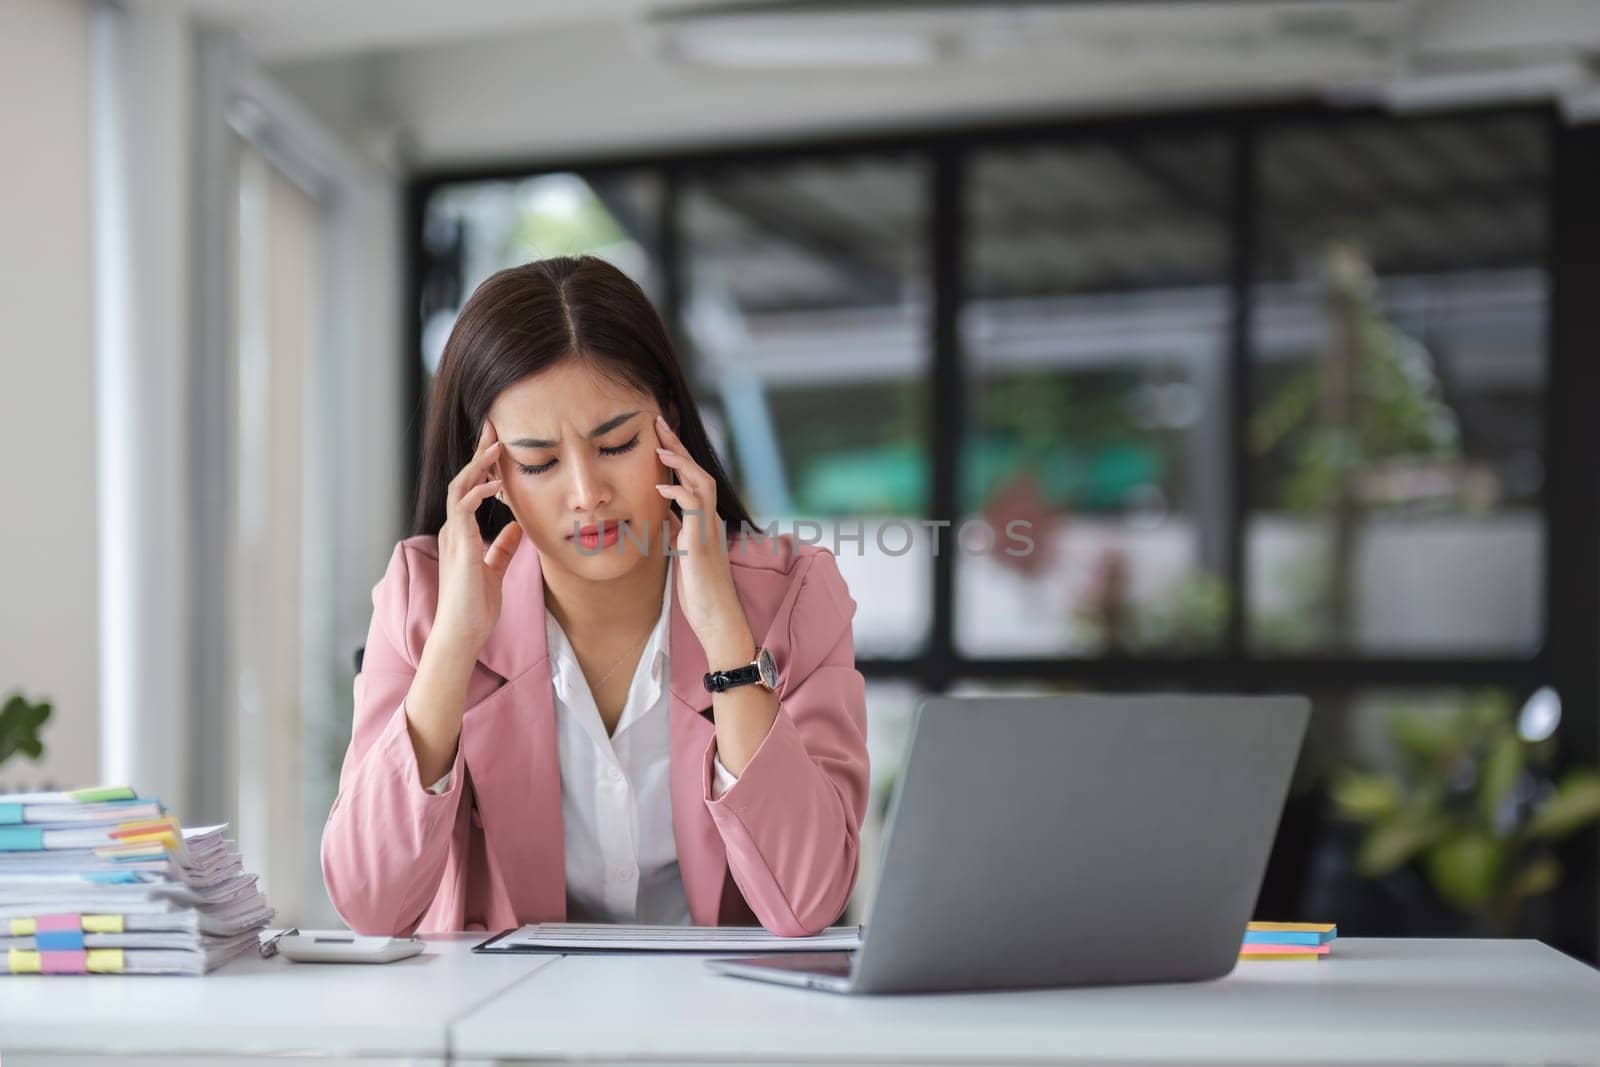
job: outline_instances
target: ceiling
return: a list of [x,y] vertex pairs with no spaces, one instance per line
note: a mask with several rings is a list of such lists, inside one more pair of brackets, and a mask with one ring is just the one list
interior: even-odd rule
[[939,123],[1320,95],[1422,109],[1511,100],[1555,99],[1600,119],[1600,81],[1592,75],[1600,47],[1600,3],[1588,0],[1140,0],[1136,2],[923,0],[448,0],[129,0],[229,28],[331,127],[356,142],[392,134],[410,164],[424,166],[535,159]]
[[579,21],[637,19],[654,10],[685,6],[686,0],[452,0],[443,3],[436,0],[142,0],[149,5],[183,9],[197,17],[235,28],[256,54],[269,61],[287,61],[388,50],[481,37]]

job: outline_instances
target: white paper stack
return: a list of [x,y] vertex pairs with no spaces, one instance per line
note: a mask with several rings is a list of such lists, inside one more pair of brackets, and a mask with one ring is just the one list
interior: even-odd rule
[[225,825],[184,829],[153,799],[139,797],[126,786],[72,792],[0,795],[0,974],[69,974],[106,973],[203,974],[258,944],[260,931],[274,916],[253,875],[246,872],[233,844],[224,837]]
[[860,947],[861,926],[834,926],[807,937],[783,937],[758,927],[738,926],[718,927],[618,924],[544,923],[522,926],[474,948],[483,953],[614,952],[752,953],[842,951]]

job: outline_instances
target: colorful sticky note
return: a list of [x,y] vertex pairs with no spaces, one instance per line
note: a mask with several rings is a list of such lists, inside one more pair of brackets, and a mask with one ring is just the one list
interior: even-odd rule
[[138,799],[136,792],[129,786],[103,786],[72,791],[69,795],[74,803],[93,803],[97,802]]
[[1324,944],[1315,946],[1254,944],[1243,946],[1240,953],[1240,959],[1315,959],[1329,954],[1331,946]]
[[1247,924],[1247,931],[1268,932],[1312,932],[1336,934],[1336,925],[1331,923],[1297,923],[1252,921]]
[[44,849],[44,831],[38,828],[19,826],[0,826],[0,851],[37,851]]
[[1330,941],[1334,938],[1332,933],[1286,931],[1280,932],[1247,930],[1244,939],[1244,945],[1295,945],[1316,946]]

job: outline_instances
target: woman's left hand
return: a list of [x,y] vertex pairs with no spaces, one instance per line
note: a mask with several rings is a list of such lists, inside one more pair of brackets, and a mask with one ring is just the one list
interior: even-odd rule
[[684,614],[706,651],[710,670],[724,669],[745,664],[754,656],[754,642],[733,581],[723,524],[717,510],[716,482],[691,456],[664,418],[656,416],[656,434],[665,447],[656,449],[660,461],[676,473],[678,484],[657,484],[657,491],[683,509],[682,519],[677,519],[678,593]]

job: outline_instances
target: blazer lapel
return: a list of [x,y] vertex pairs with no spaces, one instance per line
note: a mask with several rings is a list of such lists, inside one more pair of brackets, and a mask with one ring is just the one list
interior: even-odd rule
[[671,599],[670,647],[670,773],[674,832],[681,877],[694,925],[718,925],[727,871],[726,850],[703,800],[706,750],[715,734],[711,697],[702,684],[708,666],[704,650],[681,609],[681,567],[673,566],[676,584]]
[[566,917],[564,842],[559,760],[550,666],[548,661],[542,572],[537,551],[525,536],[504,577],[502,613],[478,660],[505,682],[465,710],[461,743],[493,867],[520,923],[564,921]]

